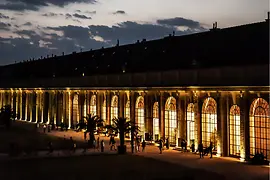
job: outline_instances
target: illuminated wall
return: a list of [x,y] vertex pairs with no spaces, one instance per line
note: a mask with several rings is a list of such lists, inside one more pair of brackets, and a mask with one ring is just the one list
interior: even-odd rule
[[158,102],[155,102],[153,106],[153,136],[154,140],[158,140],[159,138],[160,131],[159,122],[159,107]]
[[73,123],[75,123],[75,124],[79,122],[79,106],[78,101],[79,97],[78,94],[75,94],[73,100]]
[[176,99],[173,97],[169,97],[166,102],[165,109],[165,136],[166,140],[168,137],[169,139],[170,144],[175,145],[176,145],[177,124],[177,120],[176,103]]
[[140,133],[139,133],[142,137],[142,139],[144,139],[145,133],[145,126],[144,111],[144,98],[141,96],[139,96],[136,101],[135,116],[135,121],[138,125],[140,129]]
[[265,100],[261,98],[256,98],[252,103],[250,109],[250,156],[254,156],[256,152],[261,153],[263,153],[266,158],[266,159],[270,159],[270,120],[269,105],[266,100]]
[[90,114],[93,116],[97,115],[96,99],[96,95],[92,95],[91,97],[90,104]]
[[230,147],[230,155],[240,156],[240,148],[241,144],[240,139],[241,139],[240,128],[240,107],[236,105],[233,105],[230,109],[230,120],[229,131],[230,137],[229,141]]
[[114,95],[112,98],[111,103],[111,123],[112,125],[112,121],[114,118],[118,118],[118,96]]
[[204,147],[208,147],[210,144],[210,142],[212,142],[214,147],[214,150],[217,150],[217,117],[216,102],[213,98],[209,97],[205,99],[202,108],[202,142]]
[[195,104],[192,103],[188,104],[187,111],[187,117],[186,115],[187,119],[186,118],[187,122],[187,145],[189,146],[193,143],[195,143],[196,138],[197,134],[195,128],[195,120],[194,105]]

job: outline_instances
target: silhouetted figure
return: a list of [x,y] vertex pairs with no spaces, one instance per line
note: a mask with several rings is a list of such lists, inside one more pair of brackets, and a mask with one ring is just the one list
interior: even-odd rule
[[101,147],[101,152],[104,152],[104,148],[105,146],[104,140],[101,140],[101,145],[100,143]]
[[72,137],[70,137],[70,138],[71,152],[75,153],[76,149],[76,144]]
[[51,140],[48,144],[49,153],[48,151],[47,156],[48,154],[52,154],[53,152],[53,146]]
[[166,148],[167,149],[169,149],[169,138],[167,138],[165,142]]
[[96,144],[96,148],[99,149],[100,142],[100,138],[98,136]]
[[191,146],[191,149],[194,154],[195,148],[194,142]]
[[143,139],[142,146],[142,152],[144,152],[146,145],[145,139],[144,141]]
[[140,138],[138,136],[136,139],[136,143],[137,151],[140,152]]
[[210,156],[210,158],[212,158],[212,154],[213,144],[214,143],[210,142],[209,150]]
[[93,148],[95,152],[96,146],[96,140],[94,138],[93,143]]
[[161,139],[159,141],[159,146],[160,154],[162,154],[163,143]]
[[199,142],[198,149],[200,156],[200,158],[203,158],[204,154],[203,156],[203,145],[204,144],[200,143]]
[[44,124],[43,127],[43,132],[46,133],[46,124]]
[[85,131],[84,134],[84,141],[86,141],[87,137],[87,131]]

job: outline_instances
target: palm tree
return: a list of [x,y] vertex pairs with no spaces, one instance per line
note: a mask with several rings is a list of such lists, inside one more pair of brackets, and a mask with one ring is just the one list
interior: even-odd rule
[[[110,130],[116,134],[120,133],[119,134],[120,140],[120,146],[118,146],[118,153],[120,154],[124,154],[126,153],[125,138],[125,134],[132,132],[131,133],[131,137],[135,137],[134,136],[136,132],[137,133],[139,130],[138,126],[134,125],[136,124],[130,121],[128,121],[126,120],[128,119],[119,117],[120,118],[115,118],[112,120],[114,124],[105,126]],[[134,138],[130,138],[132,139]]]
[[88,132],[90,136],[89,142],[90,147],[94,146],[93,145],[93,141],[95,140],[95,138],[94,134],[97,129],[98,126],[98,128],[103,127],[103,123],[104,121],[98,116],[93,116],[90,114],[89,114],[85,117],[84,118],[86,122],[86,132]]
[[5,106],[1,108],[0,117],[0,122],[6,126],[8,130],[10,128],[12,120],[14,120],[15,119],[14,114],[10,105],[5,105]]

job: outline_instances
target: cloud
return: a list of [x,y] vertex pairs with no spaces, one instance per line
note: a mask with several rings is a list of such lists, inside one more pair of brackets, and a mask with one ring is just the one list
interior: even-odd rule
[[0,30],[8,30],[6,31],[10,30],[11,24],[2,22],[0,22]]
[[75,13],[74,15],[73,13],[73,17],[75,17],[81,19],[93,19],[91,17],[87,17],[87,16]]
[[0,9],[15,11],[23,11],[28,10],[37,11],[39,8],[36,6],[31,4],[19,3],[7,3],[5,4],[0,4]]
[[188,19],[187,19],[180,17],[174,17],[176,18],[167,19],[163,19],[157,20],[157,23],[161,25],[176,26],[185,26],[191,28],[199,28],[201,26],[199,22]]
[[26,23],[22,25],[26,26],[32,26],[32,23],[30,22],[26,22]]
[[0,13],[0,19],[9,19],[9,16],[3,15],[5,14]]
[[119,10],[113,13],[114,14],[116,15],[117,14],[126,14],[126,12],[122,10]]
[[53,17],[58,16],[58,14],[50,12],[51,13],[47,13],[41,15],[43,16],[48,17]]
[[74,3],[96,3],[96,0],[5,0],[8,2],[4,4],[0,4],[0,9],[10,10],[15,11],[20,11],[31,10],[36,11],[41,7],[45,7],[50,5],[51,4],[56,6],[63,7],[69,4]]
[[72,18],[72,15],[68,13],[65,14],[66,19]]
[[75,51],[80,51],[80,47],[84,50],[97,49],[104,47],[110,47],[115,45],[118,38],[120,41],[120,45],[125,44],[134,43],[138,40],[146,39],[149,40],[162,38],[169,35],[174,31],[176,35],[183,35],[195,32],[197,28],[190,28],[187,30],[180,30],[175,26],[159,24],[140,24],[136,22],[128,21],[120,23],[113,26],[97,25],[90,25],[87,27],[76,26],[72,25],[56,27],[41,27],[37,30],[38,34],[33,30],[18,30],[13,32],[17,34],[17,38],[0,38],[0,52],[2,59],[7,60],[4,62],[0,62],[5,64],[23,60],[35,57],[46,56],[46,54],[56,54],[60,55],[63,51],[66,54]]
[[85,13],[90,14],[92,15],[98,13],[95,11],[85,11]]

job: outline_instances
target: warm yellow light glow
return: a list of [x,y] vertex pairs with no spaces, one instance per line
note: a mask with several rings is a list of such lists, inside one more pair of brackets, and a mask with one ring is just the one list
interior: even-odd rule
[[221,149],[220,140],[218,138],[217,143],[217,157],[221,157]]

